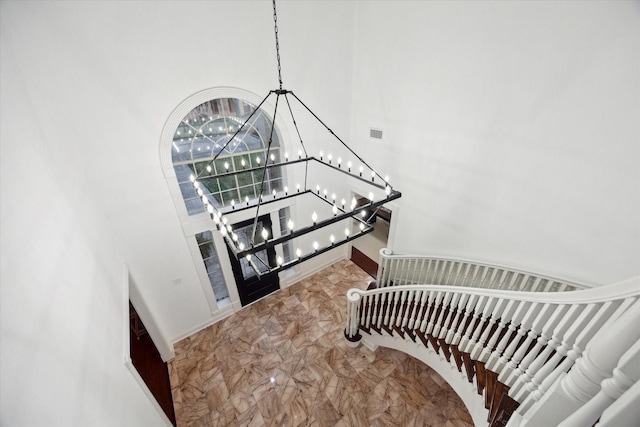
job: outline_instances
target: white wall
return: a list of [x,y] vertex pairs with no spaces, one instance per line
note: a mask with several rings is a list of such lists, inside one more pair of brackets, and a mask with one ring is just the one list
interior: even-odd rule
[[[212,318],[161,169],[159,150],[160,133],[172,110],[185,98],[208,87],[235,86],[262,95],[277,87],[271,2],[18,2],[0,2],[2,97],[2,192],[2,299],[1,425],[160,425],[162,421],[123,364],[124,261],[165,341],[169,343]],[[351,44],[341,42],[351,37],[352,4],[283,2],[279,7],[281,47],[285,85],[293,89],[342,136],[349,131],[349,95]],[[334,63],[345,63],[344,72],[334,73]],[[176,286],[171,281],[180,276],[183,284]]]
[[[52,162],[51,149],[57,142],[41,124],[37,102],[48,101],[30,92],[18,66],[20,51],[8,49],[9,45],[18,48],[9,18],[14,11],[2,4],[2,52],[1,207],[1,297],[0,424],[4,426],[82,426],[91,425],[114,426],[163,426],[163,421],[124,365],[126,321],[124,266],[121,251],[110,233],[104,213],[92,198],[84,195],[85,186],[71,162],[60,163]],[[72,177],[79,180],[74,186],[64,182]]]
[[[352,139],[377,168],[384,169],[404,195],[394,249],[401,253],[448,255],[495,262],[600,285],[640,274],[640,6],[635,2],[356,2]],[[384,142],[367,138],[370,126],[385,130]]]

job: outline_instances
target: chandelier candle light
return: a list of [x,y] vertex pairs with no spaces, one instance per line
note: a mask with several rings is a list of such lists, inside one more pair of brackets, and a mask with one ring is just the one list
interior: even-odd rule
[[[388,184],[388,176],[384,178],[358,155],[291,91],[283,88],[279,47],[276,5],[273,0],[273,12],[279,88],[270,91],[255,109],[237,129],[218,153],[199,174],[190,176],[192,183],[216,227],[222,235],[232,255],[238,259],[246,259],[259,277],[289,268],[373,231],[372,221],[377,211],[383,204],[401,197],[401,193]],[[275,97],[274,107],[266,152],[263,156],[254,158],[256,166],[247,165],[243,157],[240,167],[224,162],[224,171],[212,172],[212,165],[225,150],[248,125],[268,99]],[[261,171],[260,191],[255,199],[234,200],[227,206],[220,206],[204,188],[200,180],[206,178],[223,178]],[[317,157],[309,153],[302,139],[289,98],[296,101],[296,106],[308,114],[324,129],[330,134],[337,156],[327,150],[331,147],[325,141]],[[286,201],[286,206],[295,206],[300,209],[315,203],[317,207],[309,211],[306,219],[300,220],[306,215],[298,212],[296,223],[290,218],[279,236],[275,236],[263,227],[259,234],[258,225],[261,207],[277,202],[281,204]],[[275,131],[275,119],[282,99],[286,103],[288,116],[297,135],[297,156],[291,156],[286,151],[283,159],[273,154],[272,147]],[[337,192],[315,183],[319,181],[324,184],[330,174],[339,176],[343,174],[368,191],[368,201],[358,203],[352,195],[340,194],[336,197]],[[313,242],[308,249],[292,246],[290,259],[286,262],[280,255],[273,266],[261,254],[264,250],[299,239],[313,232]],[[285,185],[282,190],[269,193],[265,181],[270,171],[290,170],[295,167],[302,183]],[[247,218],[247,212],[254,217],[250,245],[240,243],[232,225]],[[318,169],[319,179],[310,185],[310,169]],[[326,230],[326,237],[319,243],[322,237],[314,238],[320,230]],[[346,226],[340,231],[333,225],[345,220]],[[296,173],[283,174],[283,178],[287,179]],[[368,168],[369,179],[362,173]],[[304,197],[313,201],[297,201]],[[357,225],[352,232],[351,225]],[[350,205],[345,203],[350,198]]]

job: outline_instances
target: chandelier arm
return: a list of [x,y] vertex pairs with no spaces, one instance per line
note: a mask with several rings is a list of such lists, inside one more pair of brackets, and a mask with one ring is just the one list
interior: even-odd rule
[[[309,157],[307,151],[303,141],[298,127],[287,95],[285,92],[285,98],[290,114],[295,129],[297,133],[300,144],[304,153],[305,157]],[[308,171],[308,162],[305,166],[304,179],[304,188],[307,189]]]
[[386,188],[384,185],[373,182],[362,177],[356,175],[336,166],[324,162],[312,156],[308,159],[313,160],[319,163],[323,166],[333,169],[340,172],[369,185],[377,188],[383,190]]
[[376,171],[368,164],[358,155],[339,137],[334,133],[332,129],[327,126],[305,103],[292,92],[290,92],[311,115],[323,126],[352,154],[363,164],[373,171],[387,186],[388,182]]
[[306,148],[303,141],[298,127],[287,95],[285,92],[285,98],[290,114],[295,129],[298,136],[299,141],[302,147],[304,153],[306,158],[308,156]]
[[[208,162],[206,166],[209,166],[211,165],[217,160],[227,147],[234,139],[244,128],[245,126],[251,119],[260,109],[260,108],[273,92],[271,90],[262,100],[259,104],[254,110],[247,118],[238,129],[231,137],[227,142],[213,158]],[[196,179],[200,178],[204,172],[201,172],[196,175]],[[202,170],[206,170],[206,167]]]
[[273,140],[273,136],[275,125],[275,119],[277,114],[278,104],[280,95],[279,92],[276,96],[276,100],[274,110],[273,119],[271,122],[271,129],[266,153],[265,158],[265,163],[263,169],[263,175],[261,181],[260,190],[258,194],[258,203],[256,207],[256,214],[254,219],[252,232],[251,243],[253,246],[255,243],[255,235],[257,228],[257,224],[259,215],[260,207],[262,203],[264,187],[265,180],[267,173],[267,168],[269,157],[270,152]]
[[[263,200],[261,204],[262,206],[288,199],[297,197],[302,195],[305,193],[310,193],[312,190],[305,190],[301,192],[291,193],[284,196],[278,196],[270,200]],[[246,210],[256,208],[257,204],[255,205],[247,205],[243,206],[241,205],[230,208],[228,206],[221,209],[218,211],[222,214],[229,214],[241,212]]]
[[382,206],[382,205],[379,206],[374,209],[376,210],[373,210],[371,215],[365,220],[363,220],[367,222],[367,223],[373,219],[376,215]]
[[368,205],[364,205],[354,209],[349,213],[343,208],[338,207],[338,205],[332,202],[316,193],[310,192],[315,196],[322,201],[332,206],[336,206],[337,210],[341,212],[341,216],[344,220],[344,214],[347,214],[352,217],[352,219],[364,224],[366,226],[370,226],[369,221],[373,218],[373,214],[366,219],[362,219],[357,217],[357,213],[361,212],[365,212],[367,206],[371,207],[372,205],[375,209],[374,214],[379,210],[382,205],[390,199],[386,199],[382,201],[375,202],[377,203],[377,207],[372,202]]
[[[235,246],[228,235],[224,237],[228,241],[228,246],[233,252],[235,257],[238,258],[245,256],[248,254],[252,255],[264,249],[267,249],[284,242],[307,234],[348,218],[352,218],[368,226],[371,226],[356,216],[362,211],[368,209],[373,209],[383,204],[401,197],[401,193],[393,189],[387,198],[372,202],[370,204],[359,207],[350,212],[343,211],[336,215],[327,219],[320,221],[313,225],[298,229],[292,231],[286,235],[276,238],[269,239],[259,244],[247,249],[239,250]],[[318,197],[315,193],[311,193]]]
[[309,162],[311,160],[316,160],[311,157],[309,158],[295,159],[287,162],[273,163],[269,165],[263,165],[258,167],[248,168],[226,172],[219,173],[212,175],[203,175],[204,178],[223,178],[229,176],[233,176],[246,173],[260,171],[258,170],[269,169],[305,162]]
[[[256,253],[252,256],[252,260],[253,262],[253,258],[257,259],[260,263],[261,264],[270,269],[272,267]],[[257,269],[257,264],[256,267]]]
[[341,240],[336,241],[330,245],[318,249],[313,252],[303,255],[279,266],[271,268],[269,272],[261,273],[255,267],[254,269],[260,279],[267,274],[275,273],[285,269],[291,268],[316,256],[320,255],[342,245],[374,231],[374,227],[369,227],[353,235],[351,235]]
[[260,273],[259,269],[255,263],[254,264],[253,258],[249,260],[247,260],[250,266],[254,271],[258,277],[260,277]]

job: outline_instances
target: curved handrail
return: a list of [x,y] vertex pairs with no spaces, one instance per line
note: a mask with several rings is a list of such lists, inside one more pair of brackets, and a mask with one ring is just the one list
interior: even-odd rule
[[575,282],[562,278],[548,276],[525,270],[518,269],[502,265],[467,259],[424,255],[393,254],[393,250],[383,247],[380,251],[380,259],[378,271],[378,287],[425,283],[444,284],[458,286],[464,285],[474,287],[520,290],[551,291],[569,291],[592,288],[593,285]]
[[464,294],[531,302],[562,304],[585,304],[622,299],[636,296],[640,296],[640,278],[633,278],[621,282],[601,287],[585,289],[569,292],[543,292],[517,291],[497,289],[489,289],[473,287],[454,287],[446,285],[395,285],[392,290],[388,287],[365,290],[354,288],[347,290],[348,301],[357,301],[365,295],[378,295],[390,292],[414,291],[426,291]]

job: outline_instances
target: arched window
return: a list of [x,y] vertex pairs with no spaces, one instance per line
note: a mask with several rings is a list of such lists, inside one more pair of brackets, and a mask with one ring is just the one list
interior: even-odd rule
[[[177,205],[187,241],[212,312],[230,304],[232,299],[226,282],[233,283],[234,273],[230,265],[221,263],[219,255],[227,250],[223,242],[216,242],[217,233],[212,233],[212,224],[205,214],[202,196],[206,197],[211,205],[219,207],[243,203],[256,199],[265,173],[263,169],[213,178],[221,173],[248,170],[270,162],[279,162],[281,157],[282,138],[276,126],[271,135],[272,119],[263,109],[255,111],[260,98],[250,93],[234,88],[212,88],[196,94],[181,103],[170,116],[163,131],[161,143],[161,159],[170,189],[176,204],[184,204],[185,209]],[[281,191],[284,186],[284,171],[279,167],[267,169],[264,179],[264,192]],[[199,195],[191,182],[192,175],[197,176],[204,194]],[[242,263],[242,271],[245,277],[256,274],[247,266]],[[269,160],[265,157],[270,138],[272,139]],[[288,246],[282,255],[289,259]],[[281,208],[280,213],[284,212],[288,213],[288,208]],[[232,292],[236,294],[236,287],[231,284]],[[249,116],[249,121],[240,129]]]
[[[172,162],[188,214],[193,215],[204,211],[203,203],[193,186],[190,179],[192,175],[197,176],[205,188],[205,195],[211,204],[218,207],[255,199],[259,193],[263,175],[262,170],[216,178],[212,176],[229,171],[239,171],[260,166],[266,162],[280,161],[280,140],[276,132],[271,136],[271,119],[260,109],[238,133],[239,128],[256,109],[254,105],[244,100],[236,98],[219,98],[202,103],[192,110],[184,117],[175,131],[173,139]],[[282,171],[278,168],[268,169],[264,182],[265,192],[280,191],[283,187]],[[272,140],[270,159],[264,159],[270,136]],[[210,163],[217,156],[216,161]]]

